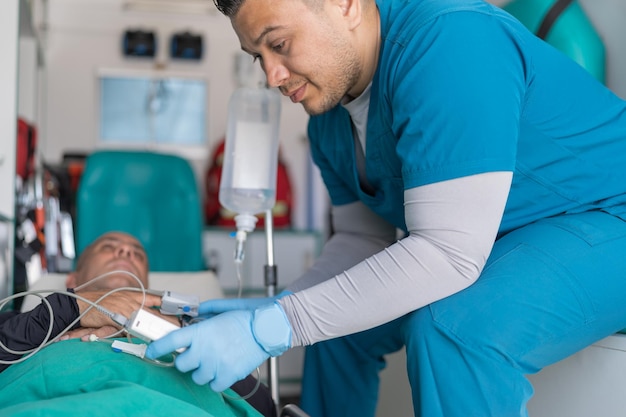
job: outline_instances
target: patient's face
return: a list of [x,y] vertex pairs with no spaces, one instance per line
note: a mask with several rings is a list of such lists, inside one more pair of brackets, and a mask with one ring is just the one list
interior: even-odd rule
[[[68,287],[76,287],[106,273],[118,270],[127,271],[137,276],[146,288],[148,287],[148,260],[144,249],[140,242],[132,236],[121,232],[110,232],[102,236],[86,249],[83,255],[83,259],[79,264],[76,271],[72,274],[74,283],[68,277]],[[129,275],[124,273],[115,273],[99,279],[84,288],[85,290],[110,289],[126,286],[139,287],[137,281]]]

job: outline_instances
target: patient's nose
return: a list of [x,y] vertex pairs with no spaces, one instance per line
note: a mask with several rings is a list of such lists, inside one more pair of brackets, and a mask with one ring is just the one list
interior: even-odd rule
[[132,257],[133,255],[133,251],[130,245],[122,244],[120,244],[117,249],[116,252],[118,256],[123,257]]

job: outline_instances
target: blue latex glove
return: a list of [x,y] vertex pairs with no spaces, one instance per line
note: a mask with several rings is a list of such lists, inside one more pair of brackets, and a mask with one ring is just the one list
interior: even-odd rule
[[205,301],[200,304],[198,308],[198,314],[201,316],[208,317],[228,311],[239,310],[248,310],[252,311],[263,305],[270,304],[283,297],[292,293],[288,291],[284,291],[273,297],[238,298],[230,299],[217,299]]
[[237,310],[225,312],[195,324],[174,331],[149,345],[146,351],[146,357],[155,359],[181,348],[187,348],[175,360],[176,368],[182,372],[193,371],[192,376],[193,381],[200,385],[209,384],[214,391],[220,392],[228,388],[234,383],[246,377],[272,355],[277,356],[289,348],[291,341],[291,327],[281,306],[277,302],[263,306],[256,310]]

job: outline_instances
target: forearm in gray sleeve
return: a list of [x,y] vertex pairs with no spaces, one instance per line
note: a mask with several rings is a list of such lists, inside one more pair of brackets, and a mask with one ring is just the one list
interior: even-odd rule
[[321,341],[373,328],[464,289],[476,281],[485,264],[495,240],[510,188],[512,174],[508,172],[494,172],[455,179],[419,187],[405,191],[405,218],[410,235],[323,283],[285,297],[279,300],[292,324],[292,346],[308,345]]
[[355,265],[370,256],[380,251],[394,242],[396,238],[396,228],[371,211],[367,206],[360,202],[356,202],[347,205],[331,207],[331,216],[334,233],[325,245],[320,255],[310,269],[302,276],[288,287],[287,291],[296,292],[311,287],[331,278]]

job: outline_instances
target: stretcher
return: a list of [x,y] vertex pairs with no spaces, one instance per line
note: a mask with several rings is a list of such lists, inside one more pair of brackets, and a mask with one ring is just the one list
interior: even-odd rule
[[[171,290],[186,294],[195,294],[202,300],[217,298],[222,298],[224,295],[219,282],[214,273],[210,271],[201,271],[197,272],[150,272],[150,289],[165,291]],[[65,290],[66,274],[50,273],[42,276],[32,284],[29,290],[36,291],[47,289],[52,290]],[[280,417],[310,417],[295,404],[287,404],[280,411]],[[30,310],[40,302],[40,298],[34,295],[25,297],[20,310],[25,311]],[[6,394],[13,389],[9,383],[0,392]],[[8,407],[9,402],[0,409],[0,417],[3,417],[3,409]],[[220,417],[221,415],[230,416],[229,412],[224,411],[223,414],[215,414],[215,417]],[[10,408],[14,413],[23,406],[15,406],[18,408]],[[249,410],[240,411],[246,413],[238,415],[248,416]],[[64,407],[60,401],[55,400],[62,409]],[[6,370],[0,376],[0,380],[5,377]],[[155,394],[149,391],[150,396]],[[136,388],[130,383],[130,387]],[[198,417],[204,414],[198,413]]]

